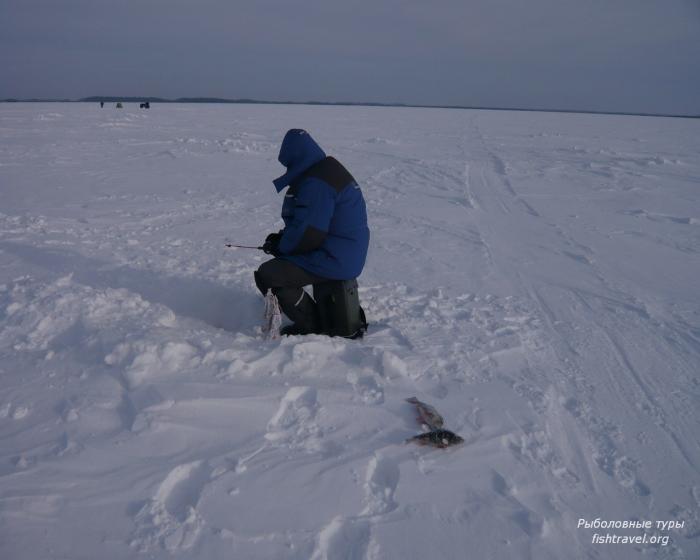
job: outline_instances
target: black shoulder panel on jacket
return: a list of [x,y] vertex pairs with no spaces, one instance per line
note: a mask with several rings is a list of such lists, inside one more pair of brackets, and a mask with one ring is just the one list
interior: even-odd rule
[[313,251],[321,247],[328,233],[312,226],[307,226],[303,234],[301,239],[295,248],[293,249],[292,254],[299,254]]
[[304,173],[304,177],[312,177],[317,178],[325,182],[339,192],[352,183],[356,184],[356,181],[344,166],[334,158],[329,156],[325,158],[310,168]]

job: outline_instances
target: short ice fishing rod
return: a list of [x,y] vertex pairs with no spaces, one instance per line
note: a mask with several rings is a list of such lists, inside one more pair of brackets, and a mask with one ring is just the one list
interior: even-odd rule
[[253,246],[239,245],[227,243],[224,245],[229,248],[241,248],[250,249],[263,250],[263,246]]

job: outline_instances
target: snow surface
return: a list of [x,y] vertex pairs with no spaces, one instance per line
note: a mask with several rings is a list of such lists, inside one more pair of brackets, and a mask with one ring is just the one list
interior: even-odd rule
[[[432,109],[234,105],[155,105],[148,111],[83,104],[1,104],[0,111],[0,556],[3,560],[164,558],[239,559],[421,559],[700,558],[700,292],[700,120]],[[261,332],[263,300],[253,287],[252,272],[266,257],[255,251],[225,249],[224,242],[256,245],[280,225],[281,198],[270,183],[282,171],[276,159],[282,135],[290,127],[305,127],[360,180],[368,205],[373,241],[361,281],[361,300],[372,326],[363,341],[310,336],[265,341]],[[669,544],[591,544],[594,532],[642,536],[643,531],[578,529],[578,519],[678,521],[677,530],[647,530],[647,536],[669,537]],[[414,395],[435,407],[466,443],[443,451],[403,443],[422,431],[406,398]]]

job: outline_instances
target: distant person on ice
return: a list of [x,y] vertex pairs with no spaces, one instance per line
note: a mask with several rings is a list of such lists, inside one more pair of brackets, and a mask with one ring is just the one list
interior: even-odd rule
[[263,246],[265,252],[275,257],[261,265],[254,275],[257,286],[264,296],[270,288],[278,299],[281,309],[294,324],[282,328],[281,335],[319,333],[320,329],[318,311],[312,297],[303,290],[303,286],[334,280],[348,280],[359,276],[364,266],[368,249],[369,235],[365,202],[359,186],[350,173],[334,157],[328,157],[307,131],[293,128],[287,132],[283,140],[278,159],[287,169],[286,173],[272,182],[279,193],[289,185],[285,194],[281,213],[285,226],[281,231],[268,235]]

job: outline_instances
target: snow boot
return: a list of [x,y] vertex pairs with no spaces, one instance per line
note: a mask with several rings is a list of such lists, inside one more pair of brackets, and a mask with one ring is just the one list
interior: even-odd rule
[[301,296],[295,301],[290,300],[287,293],[285,298],[280,300],[282,311],[293,321],[293,325],[286,326],[279,332],[284,335],[295,334],[311,334],[320,333],[318,311],[317,306],[313,298],[305,291],[301,290]]
[[308,329],[296,324],[290,324],[283,327],[279,330],[280,335],[285,336],[303,335],[314,334],[319,334],[314,331]]

